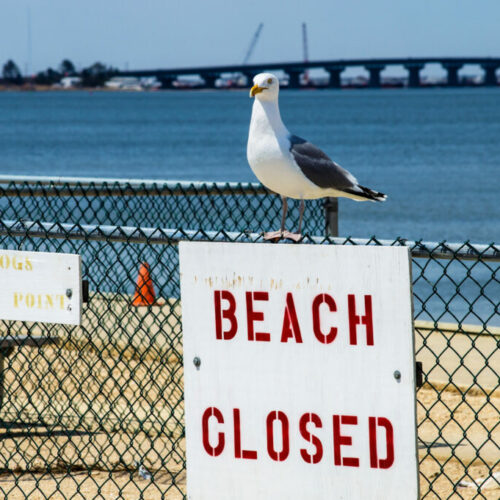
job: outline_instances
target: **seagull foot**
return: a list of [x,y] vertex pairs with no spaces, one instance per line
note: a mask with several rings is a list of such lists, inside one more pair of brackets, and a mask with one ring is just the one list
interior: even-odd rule
[[284,232],[280,230],[277,231],[267,232],[263,234],[263,239],[266,240],[278,241],[284,237]]
[[263,239],[277,242],[281,239],[289,239],[295,242],[299,242],[302,238],[302,234],[298,233],[292,233],[289,231],[283,231],[279,230],[277,231],[267,232],[263,234]]
[[292,233],[288,231],[284,231],[282,237],[286,239],[289,239],[293,241],[298,242],[302,239],[302,234],[298,233]]

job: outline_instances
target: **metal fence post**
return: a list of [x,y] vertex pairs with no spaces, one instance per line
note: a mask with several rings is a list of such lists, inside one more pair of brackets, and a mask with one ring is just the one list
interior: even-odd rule
[[327,236],[338,236],[338,198],[329,197],[324,199],[325,223],[325,232]]

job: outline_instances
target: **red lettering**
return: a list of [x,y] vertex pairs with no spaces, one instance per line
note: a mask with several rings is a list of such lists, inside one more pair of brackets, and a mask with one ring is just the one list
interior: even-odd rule
[[337,415],[333,415],[333,436],[334,458],[334,464],[337,466],[343,465],[341,466],[359,467],[359,459],[354,457],[341,457],[341,446],[352,446],[352,436],[341,435],[341,425],[357,425],[357,416]]
[[334,341],[336,337],[337,333],[337,327],[331,327],[328,334],[324,334],[321,329],[320,316],[320,308],[321,304],[325,303],[328,307],[331,312],[336,312],[337,310],[336,304],[334,300],[330,295],[326,294],[319,294],[313,299],[312,307],[313,331],[316,337],[321,343],[328,344]]
[[315,447],[315,452],[313,456],[304,448],[300,449],[300,453],[303,459],[306,463],[313,464],[319,463],[321,461],[323,454],[323,449],[322,444],[319,438],[308,431],[307,424],[312,423],[318,428],[322,428],[322,423],[320,417],[314,413],[306,413],[300,418],[299,425],[301,436]]
[[295,338],[296,343],[302,343],[302,340],[300,328],[298,321],[294,302],[292,293],[288,292],[286,298],[286,305],[284,315],[281,342],[287,342],[291,338]]
[[242,450],[241,443],[241,437],[240,414],[240,410],[236,408],[233,409],[234,429],[234,438],[235,454],[235,458],[240,459],[240,458],[247,459],[257,459],[257,451],[253,450]]
[[[266,420],[267,434],[267,447],[270,458],[275,461],[283,461],[287,459],[290,450],[289,441],[289,422],[285,413],[281,411],[274,411],[269,413]],[[274,443],[274,431],[273,424],[275,420],[279,420],[281,422],[282,436],[282,450],[279,452],[275,450]]]
[[[217,339],[231,340],[236,335],[238,326],[235,314],[236,308],[236,301],[234,296],[230,291],[224,290],[215,290],[214,293],[215,318],[216,336]],[[223,331],[222,319],[228,319],[230,323],[230,330]],[[222,300],[226,300],[229,304],[227,308],[223,310],[221,305]]]
[[376,417],[369,417],[369,434],[370,456],[370,464],[371,468],[378,468],[378,455],[377,448],[376,425]]
[[[377,417],[369,416],[368,420],[370,467],[374,469],[388,469],[393,466],[395,458],[394,443],[394,429],[390,420],[384,417]],[[267,452],[270,458],[277,462],[285,461],[290,455],[290,426],[288,416],[282,411],[272,411],[267,415],[266,424]],[[315,413],[303,413],[299,420],[299,431],[302,438],[307,442],[308,446],[299,449],[302,460],[309,464],[316,464],[322,461],[324,449],[320,438],[314,434],[315,429],[323,428],[322,419]],[[221,429],[218,433],[214,424],[221,426],[225,422],[220,410],[215,407],[208,407],[202,415],[202,440],[204,449],[209,456],[216,457],[222,454],[225,447],[225,434]],[[353,436],[342,433],[342,425],[358,425],[358,417],[353,415],[333,415],[333,457],[335,466],[354,467],[360,467],[360,459],[356,457],[348,457],[342,456],[342,446],[353,446]],[[242,449],[240,408],[233,409],[235,459],[257,460],[258,456],[258,451]],[[380,446],[382,442],[380,427],[385,431],[384,445]],[[386,457],[380,458],[379,453],[383,453]],[[215,419],[215,423],[211,425],[211,418]],[[215,438],[217,443],[212,444]]]
[[264,313],[261,311],[254,311],[254,306],[253,301],[269,301],[269,296],[268,292],[246,292],[247,321],[248,335],[248,341],[261,341],[270,342],[270,333],[262,332],[254,332],[254,321],[263,321],[264,317]]
[[225,437],[223,432],[219,432],[218,437],[218,444],[214,447],[210,444],[209,427],[209,418],[214,417],[217,421],[220,424],[224,423],[223,414],[215,407],[209,407],[204,411],[202,418],[202,435],[203,445],[206,451],[209,455],[214,457],[220,455],[224,449],[225,443]]
[[[391,467],[394,462],[394,433],[392,424],[386,417],[369,417],[369,433],[370,455],[370,467],[375,468],[386,469]],[[377,426],[385,428],[386,434],[386,458],[382,459],[378,459],[377,438]]]
[[351,345],[357,345],[357,325],[364,324],[366,327],[367,345],[372,346],[374,345],[372,308],[372,295],[364,295],[365,311],[365,315],[361,316],[357,315],[356,311],[355,296],[352,294],[348,294],[348,310],[349,320],[350,342]]

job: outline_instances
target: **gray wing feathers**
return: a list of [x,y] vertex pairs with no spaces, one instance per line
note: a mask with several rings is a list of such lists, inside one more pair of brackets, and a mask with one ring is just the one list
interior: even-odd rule
[[334,162],[321,150],[309,142],[297,136],[293,135],[289,137],[291,144],[290,151],[300,169],[309,180],[321,188],[331,188],[342,191],[356,189],[357,185],[357,180],[350,173]]

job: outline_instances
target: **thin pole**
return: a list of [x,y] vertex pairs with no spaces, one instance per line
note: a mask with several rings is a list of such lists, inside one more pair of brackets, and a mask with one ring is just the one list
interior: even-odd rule
[[339,232],[338,217],[339,208],[338,205],[338,198],[329,197],[325,199],[324,203],[325,219],[325,231],[327,236],[332,236],[337,237]]

